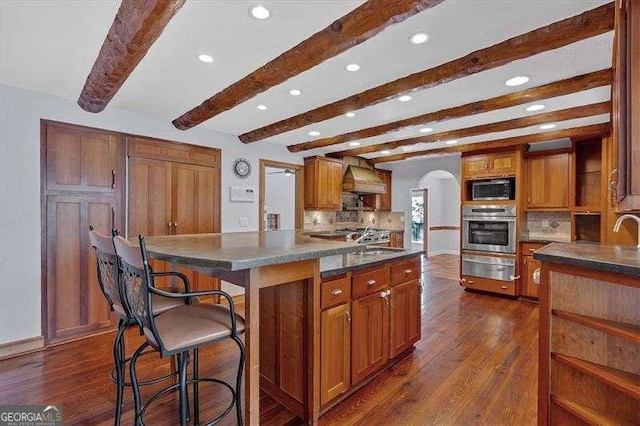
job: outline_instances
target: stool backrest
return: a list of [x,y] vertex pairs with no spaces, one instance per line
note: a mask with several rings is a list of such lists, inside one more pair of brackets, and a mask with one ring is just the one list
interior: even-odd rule
[[[97,277],[100,288],[104,296],[108,302],[112,311],[122,318],[129,318],[128,311],[123,300],[123,294],[120,283],[120,277],[117,259],[113,243],[112,238],[98,232],[91,227],[89,233],[90,242],[95,251],[97,263]],[[115,235],[118,231],[113,231]]]

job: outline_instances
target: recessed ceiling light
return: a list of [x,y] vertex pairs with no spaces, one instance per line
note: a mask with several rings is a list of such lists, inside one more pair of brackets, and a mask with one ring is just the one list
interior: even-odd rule
[[538,111],[544,109],[546,106],[542,104],[533,104],[535,105],[531,105],[526,108],[526,111],[532,112],[534,111]]
[[309,131],[308,134],[311,136],[319,136],[320,134],[320,132],[315,130],[311,130],[313,131]]
[[419,132],[424,133],[428,133],[433,131],[433,129],[429,127],[424,127],[419,129]]
[[267,110],[267,106],[265,105],[258,105],[257,108],[259,110]]
[[359,146],[362,144],[359,142],[350,142],[349,145],[352,146]]
[[410,37],[410,41],[414,44],[421,44],[429,40],[430,37],[428,33],[416,33]]
[[456,140],[448,140],[444,143],[448,145],[453,145],[458,143],[458,141]]
[[357,71],[361,68],[360,67],[358,64],[352,63],[347,65],[346,68],[348,71],[353,72]]
[[412,98],[411,96],[407,95],[403,95],[398,98],[399,101],[404,102],[410,101]]
[[529,77],[525,76],[516,76],[506,81],[505,84],[508,86],[518,86],[526,83],[529,81]]
[[261,5],[257,5],[250,8],[250,13],[253,17],[257,19],[262,20],[269,18],[270,14],[269,10],[265,7]]
[[213,62],[213,58],[211,55],[205,54],[199,54],[197,57],[199,60],[205,63],[211,63]]
[[344,115],[347,117],[351,118],[355,116],[356,115],[355,112],[348,112]]
[[380,151],[382,153],[380,154],[387,155],[391,153],[391,151],[389,150],[384,150]]
[[546,130],[555,128],[557,126],[554,124],[544,124],[546,125],[541,125],[539,128],[542,130]]
[[301,91],[297,89],[293,89],[289,91],[289,94],[293,96],[299,96],[301,93]]

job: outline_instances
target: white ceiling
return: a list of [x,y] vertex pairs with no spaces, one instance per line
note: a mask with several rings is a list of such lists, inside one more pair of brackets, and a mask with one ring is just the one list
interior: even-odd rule
[[[446,0],[439,5],[391,27],[369,40],[205,122],[202,126],[237,135],[416,72],[436,66],[507,39],[605,4],[609,0],[476,0]],[[257,1],[204,1],[188,0],[108,106],[144,112],[168,120],[172,120],[328,25],[361,4],[360,0],[262,1],[272,12],[271,18],[262,22],[251,18],[247,10]],[[120,2],[111,0],[93,1],[23,1],[1,0],[0,5],[0,79],[2,83],[76,100],[114,18]],[[609,67],[611,63],[612,34],[609,33],[429,89],[412,93],[413,101],[401,103],[394,99],[358,111],[353,119],[341,116],[266,139],[277,144],[289,145],[314,139],[306,133],[318,129],[321,138],[509,93]],[[531,115],[524,110],[525,105],[437,123],[425,123],[438,132]],[[610,88],[605,87],[547,100],[545,112],[609,100]],[[535,127],[463,139],[458,143],[471,143],[537,132]],[[420,135],[415,128],[361,141],[364,145]],[[609,121],[608,115],[557,123],[556,129]],[[409,44],[408,36],[419,31],[429,32],[432,40],[422,45]],[[526,85],[513,88],[503,82],[514,75],[527,75],[531,79]],[[304,153],[312,155],[350,148],[346,143]],[[213,64],[203,64],[195,58],[198,53],[209,53],[215,58]],[[360,63],[361,70],[352,74],[343,68],[350,63]],[[302,96],[292,97],[287,93],[292,87],[301,90]],[[258,104],[268,105],[267,111],[256,110]],[[440,142],[428,146],[440,147]]]

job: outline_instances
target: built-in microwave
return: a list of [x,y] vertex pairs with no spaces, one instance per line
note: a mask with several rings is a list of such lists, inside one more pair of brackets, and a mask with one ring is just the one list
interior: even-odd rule
[[482,180],[473,182],[471,188],[471,200],[483,200],[487,201],[498,200],[515,200],[515,178],[504,178],[500,179]]

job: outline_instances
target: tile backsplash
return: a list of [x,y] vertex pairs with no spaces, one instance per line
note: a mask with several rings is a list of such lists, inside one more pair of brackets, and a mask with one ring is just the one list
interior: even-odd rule
[[348,228],[360,228],[368,226],[388,230],[404,230],[404,212],[382,212],[360,211],[325,211],[305,210],[304,229],[316,231],[333,231],[337,229]]
[[538,238],[541,239],[550,238],[556,240],[571,241],[571,220],[569,212],[527,212],[526,221],[524,232],[528,233],[528,237],[534,239]]

